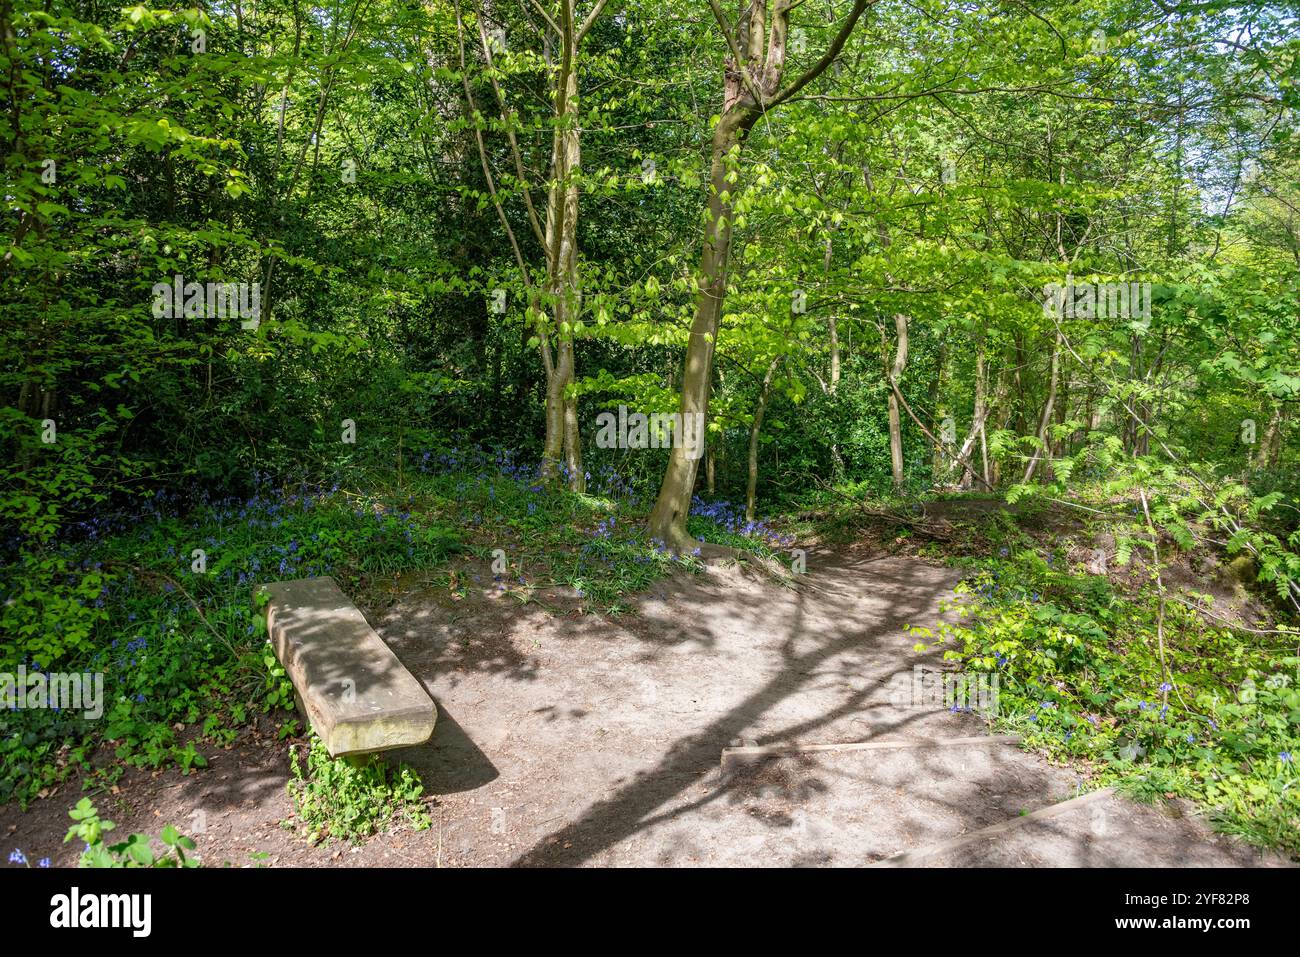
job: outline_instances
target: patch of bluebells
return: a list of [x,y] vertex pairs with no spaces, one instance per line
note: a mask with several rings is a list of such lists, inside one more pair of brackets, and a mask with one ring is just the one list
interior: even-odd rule
[[[475,486],[499,477],[511,479],[534,493],[544,492],[541,463],[524,461],[519,450],[504,448],[483,449],[478,447],[422,450],[416,456],[415,469],[429,475],[467,477],[457,488],[457,494],[469,498]],[[634,481],[613,465],[608,463],[584,470],[583,477],[587,493],[623,502],[634,508],[641,503],[641,493]],[[566,461],[557,464],[557,477],[567,486],[572,473]],[[489,498],[495,498],[495,490],[489,487]],[[529,507],[530,514],[536,510],[535,504]]]
[[733,534],[762,539],[773,547],[786,547],[795,543],[794,535],[784,535],[771,528],[764,520],[746,520],[744,507],[724,500],[708,502],[696,494],[692,500],[690,515],[707,520]]
[[436,476],[475,475],[485,480],[495,476],[503,476],[523,484],[534,481],[540,476],[539,466],[522,463],[517,450],[501,448],[486,450],[476,447],[466,448],[454,447],[449,449],[420,451],[417,455],[415,467],[423,473]]
[[593,494],[614,499],[627,499],[634,506],[639,498],[631,480],[623,475],[614,465],[607,464],[597,468],[594,475],[589,471],[586,475],[588,490]]
[[[9,863],[30,868],[29,860],[22,850],[18,849],[14,849],[9,855],[8,859]],[[39,859],[37,866],[40,868],[49,868],[51,865],[51,859],[47,857]]]
[[[162,489],[134,513],[118,512],[72,524],[69,539],[82,538],[82,544],[61,543],[76,560],[62,580],[75,588],[85,574],[113,573],[93,598],[74,598],[82,607],[98,609],[95,629],[125,636],[103,641],[88,667],[106,672],[117,685],[129,683],[126,677],[138,667],[153,635],[161,648],[173,632],[184,635],[192,630],[191,597],[208,616],[230,607],[233,593],[243,600],[252,584],[277,578],[311,577],[335,572],[336,562],[350,557],[342,547],[323,545],[319,531],[311,531],[310,513],[328,503],[337,509],[339,484],[278,486],[265,474],[255,472],[253,493],[242,497],[215,497],[205,492],[185,497]],[[360,528],[353,531],[381,542],[386,552],[400,550],[412,558],[423,525],[408,508],[380,507],[350,509]],[[170,578],[189,574],[190,546],[203,547],[211,562],[237,548],[235,559],[216,572],[210,568],[204,583],[184,594]],[[136,555],[131,564],[99,560],[110,536],[115,551],[125,548]],[[258,531],[286,527],[286,533],[262,544]],[[21,586],[21,575],[14,581],[0,575],[0,602],[7,598],[5,585]],[[143,594],[152,594],[146,614],[133,606]],[[254,624],[240,619],[238,629],[251,638]],[[57,636],[64,624],[54,620],[49,629]],[[193,510],[178,521],[179,509],[187,507]],[[150,572],[135,567],[136,563],[153,566]],[[287,530],[306,525],[298,535]],[[138,557],[152,552],[156,560]]]

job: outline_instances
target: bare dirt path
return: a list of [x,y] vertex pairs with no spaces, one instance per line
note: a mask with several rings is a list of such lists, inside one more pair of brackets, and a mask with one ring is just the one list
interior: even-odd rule
[[[183,826],[201,809],[208,826],[197,839],[206,863],[248,864],[251,851],[265,852],[271,865],[601,866],[606,865],[864,865],[988,827],[1080,793],[1081,778],[1010,745],[993,743],[940,748],[804,753],[722,770],[719,757],[728,746],[948,739],[986,733],[976,715],[913,705],[904,693],[915,665],[941,666],[937,659],[916,654],[907,625],[935,626],[958,573],[909,558],[875,554],[865,548],[811,555],[799,589],[786,588],[749,566],[725,566],[661,583],[636,601],[634,613],[612,620],[577,614],[575,597],[551,593],[526,604],[511,596],[477,592],[456,600],[449,592],[416,588],[368,618],[439,704],[438,725],[431,743],[396,755],[417,767],[436,803],[432,830],[381,835],[359,847],[306,847],[278,822],[290,816],[284,743],[247,743],[217,754],[211,769],[198,774],[128,775],[106,812],[124,829],[157,831],[168,820]],[[1182,866],[1265,862],[1255,851],[1211,834],[1199,819],[1117,800],[1097,803],[1089,814],[963,849],[960,863]],[[0,836],[32,857],[62,835],[75,793],[67,792],[25,813],[0,808]],[[72,864],[72,848],[57,853],[55,864]]]
[[[811,556],[802,588],[788,590],[747,566],[712,568],[706,576],[678,578],[639,600],[636,615],[613,622],[551,614],[531,604],[504,619],[495,600],[460,603],[413,598],[389,608],[376,627],[439,701],[442,738],[406,755],[444,802],[443,847],[458,860],[493,865],[857,865],[999,822],[1079,793],[1079,777],[1008,745],[796,755],[723,774],[719,755],[732,743],[797,744],[944,738],[982,734],[985,724],[974,715],[912,705],[905,695],[914,665],[941,666],[938,660],[915,653],[907,625],[935,626],[958,573],[910,559],[863,550]],[[1177,834],[1150,864],[1251,862],[1256,855],[1212,836],[1197,822],[1134,806],[1138,830]],[[1099,862],[1093,833],[1057,845],[1048,863]],[[1115,819],[1109,840],[1135,837]]]

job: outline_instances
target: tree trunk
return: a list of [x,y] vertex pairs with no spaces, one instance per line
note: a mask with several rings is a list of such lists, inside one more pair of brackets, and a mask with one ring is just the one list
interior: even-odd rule
[[[970,433],[960,449],[955,465],[968,460],[976,441],[980,441],[983,464],[982,477],[987,487],[988,478],[987,457],[987,448],[984,436],[987,414],[987,374],[983,339],[982,335],[976,337],[975,378],[975,390],[972,427]],[[970,489],[974,477],[971,469],[964,466],[960,485],[965,489]]]
[[[582,309],[576,262],[579,197],[576,176],[580,163],[580,131],[578,123],[578,49],[587,30],[605,7],[600,0],[580,26],[575,21],[574,0],[561,0],[558,25],[548,19],[560,51],[552,89],[555,123],[550,163],[544,231],[536,214],[524,165],[510,121],[513,114],[493,73],[488,74],[501,115],[532,232],[546,254],[546,282],[540,293],[532,281],[529,267],[498,193],[481,129],[474,127],[474,135],[487,188],[527,290],[528,313],[536,331],[544,372],[545,437],[540,471],[543,481],[552,481],[562,467],[569,487],[578,492],[585,489],[576,396],[571,391],[576,378],[573,333]],[[464,27],[459,9],[453,7],[467,112],[472,118],[478,114],[469,77],[464,44]],[[482,16],[477,25],[485,62],[492,69],[492,48]],[[551,33],[542,28],[546,64],[552,65],[553,49]]]
[[586,492],[586,480],[582,456],[581,437],[579,428],[576,396],[567,396],[564,401],[565,441],[565,461],[570,489],[576,492]]
[[992,481],[989,467],[987,435],[988,402],[987,398],[988,382],[988,371],[983,339],[981,335],[977,357],[977,381],[979,385],[979,395],[981,402],[981,410],[979,434],[980,438],[982,479],[986,489],[992,489]]
[[761,427],[773,379],[783,357],[778,357],[771,362],[764,377],[750,429],[748,455],[748,474],[746,504],[746,521],[753,521],[755,516],[756,491],[758,472],[758,449]]
[[[902,491],[905,480],[900,410],[896,392],[891,388],[888,395],[888,410],[891,462],[893,485],[896,492]],[[908,316],[897,312],[894,316],[896,332],[896,350],[892,368],[889,373],[891,382],[901,389],[900,380],[905,369],[908,355]]]
[[1267,468],[1275,465],[1281,445],[1282,404],[1274,399],[1273,410],[1258,449],[1255,463],[1257,468]]
[[[727,158],[734,147],[738,148],[753,121],[741,112],[727,112],[721,119],[713,135],[708,220],[699,267],[695,314],[686,353],[680,408],[681,415],[707,415],[712,360],[725,292],[732,228],[731,186],[727,181]],[[659,494],[648,521],[651,536],[678,550],[685,548],[690,541],[685,529],[699,461],[680,443],[676,443],[671,451]]]
[[[936,365],[935,376],[932,388],[931,407],[934,411],[931,429],[936,436],[943,436],[943,421],[947,418],[944,400],[947,389],[948,352],[946,339],[941,339],[936,350]],[[946,462],[948,451],[940,445],[936,444],[932,448],[932,463],[931,474],[936,480],[945,475],[950,468]]]
[[1022,483],[1030,483],[1038,464],[1045,452],[1050,458],[1050,449],[1047,443],[1059,384],[1060,354],[1062,343],[1062,334],[1058,329],[1054,342],[1050,366],[1050,376],[1048,396],[1042,411],[1037,434],[1038,444],[1022,478]]
[[[768,19],[768,0],[750,0],[734,29],[716,1],[710,5],[732,53],[724,66],[722,110],[712,140],[707,219],[698,273],[695,312],[685,358],[680,414],[707,417],[713,355],[725,296],[732,231],[733,194],[741,189],[737,178],[727,179],[729,160],[738,159],[744,139],[760,117],[800,91],[835,61],[870,0],[856,0],[823,56],[795,80],[782,87],[790,13],[796,4],[777,0]],[[699,461],[679,443],[672,448],[660,491],[648,521],[649,533],[676,551],[684,550],[692,544],[685,527]]]
[[[830,356],[829,377],[826,391],[828,395],[835,396],[841,376],[841,352],[838,334],[837,320],[833,313],[827,316]],[[837,443],[833,435],[831,446],[834,479],[839,481],[844,479],[846,470]],[[828,235],[826,242],[824,262],[824,275],[828,284],[833,251],[832,240]]]
[[[993,407],[997,410],[995,429],[1000,431],[1006,429],[1012,421],[1012,412],[1011,408],[1014,403],[1009,401],[1011,392],[1011,382],[1003,369],[998,374],[997,385],[993,402]],[[996,488],[1002,479],[1001,459],[996,459],[991,462],[990,483]],[[1018,372],[1014,375],[1018,377]]]
[[546,240],[549,253],[547,290],[553,314],[552,330],[556,340],[556,362],[547,384],[546,432],[540,473],[544,481],[553,480],[563,459],[563,476],[572,491],[585,491],[576,396],[569,394],[577,376],[572,330],[581,314],[581,298],[577,277],[577,229],[579,198],[576,177],[580,162],[580,143],[577,113],[577,54],[571,2],[562,3],[563,48],[555,95],[555,125],[546,215]]

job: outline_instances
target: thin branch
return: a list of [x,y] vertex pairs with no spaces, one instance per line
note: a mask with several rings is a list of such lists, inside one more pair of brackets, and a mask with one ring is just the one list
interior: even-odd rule
[[560,34],[562,32],[560,28],[553,19],[540,4],[537,0],[528,0],[532,5],[556,34]]
[[575,38],[575,47],[580,45],[587,32],[599,17],[607,3],[607,0],[599,0],[583,21],[579,29]]
[[762,94],[754,82],[749,72],[746,59],[742,54],[736,42],[732,27],[728,22],[717,0],[709,0],[710,6],[732,54],[736,69],[746,87],[757,104],[762,104],[764,99]]
[[843,25],[822,57],[801,76],[784,90],[777,93],[769,104],[762,108],[765,112],[778,106],[796,94],[800,90],[821,75],[838,56],[856,25],[859,19],[869,6],[873,6],[877,0],[856,0]]
[[892,376],[886,376],[888,383],[908,415],[932,443],[938,448],[946,452],[992,492],[993,486],[978,471],[953,448],[934,436],[916,415],[902,394],[896,382]]
[[478,21],[480,40],[488,69],[487,74],[497,102],[506,136],[513,158],[529,222],[539,243],[545,246],[544,233],[533,203],[520,148],[512,124],[513,112],[507,106],[504,95],[495,75],[495,66],[483,21],[480,17]]

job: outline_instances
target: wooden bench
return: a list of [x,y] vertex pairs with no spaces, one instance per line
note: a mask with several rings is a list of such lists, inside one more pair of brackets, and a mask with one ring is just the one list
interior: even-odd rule
[[431,738],[436,718],[436,706],[424,687],[403,665],[329,576],[278,582],[260,587],[270,595],[265,609],[268,632],[276,654],[294,686],[300,708],[332,756],[366,753],[420,744]]

